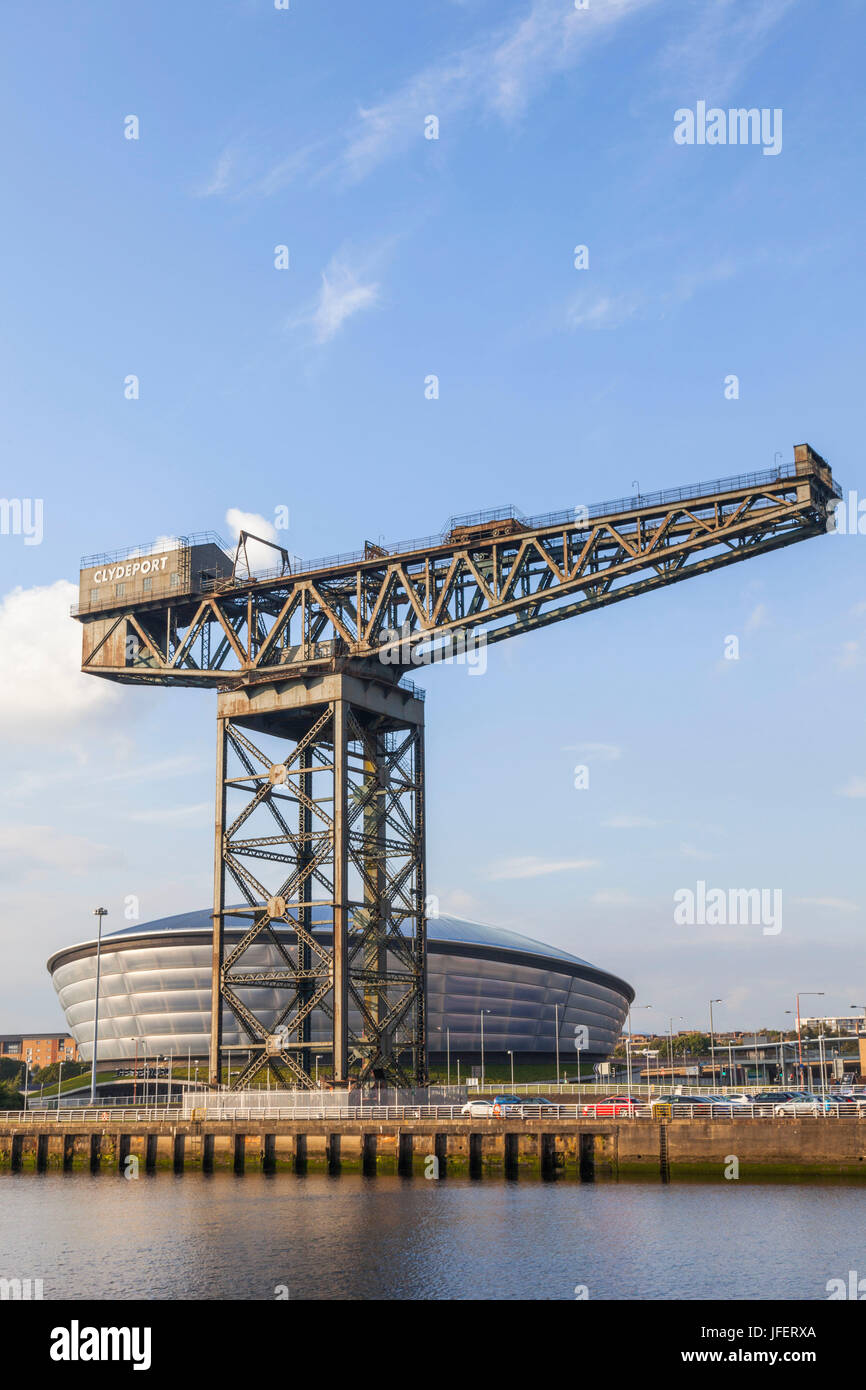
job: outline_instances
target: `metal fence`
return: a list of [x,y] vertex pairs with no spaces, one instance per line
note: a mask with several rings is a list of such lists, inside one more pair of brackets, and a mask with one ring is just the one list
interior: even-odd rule
[[845,1121],[866,1118],[866,1103],[789,1103],[735,1104],[657,1101],[638,1105],[618,1105],[598,1103],[541,1105],[529,1103],[497,1107],[476,1101],[464,1105],[446,1104],[420,1105],[385,1105],[369,1104],[322,1109],[312,1104],[292,1106],[250,1107],[193,1107],[183,1112],[179,1107],[152,1108],[120,1106],[110,1108],[98,1107],[0,1112],[0,1121],[35,1126],[51,1126],[69,1122],[90,1124],[151,1122],[224,1121],[252,1123],[264,1120],[340,1120],[368,1122],[416,1120],[508,1121],[531,1120],[639,1120],[689,1119],[817,1118]]

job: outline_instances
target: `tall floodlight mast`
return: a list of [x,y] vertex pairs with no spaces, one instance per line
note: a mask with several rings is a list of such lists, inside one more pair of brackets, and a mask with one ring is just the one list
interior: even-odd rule
[[[83,671],[128,683],[217,688],[217,732],[211,1082],[222,1079],[224,1013],[233,1014],[242,1035],[232,1085],[241,1088],[266,1068],[283,1084],[312,1088],[315,1054],[331,1056],[334,1085],[421,1082],[426,1079],[426,973],[424,755],[424,694],[405,678],[415,664],[454,655],[455,643],[496,642],[824,533],[840,490],[821,455],[800,444],[792,462],[768,471],[528,519],[512,508],[453,518],[440,535],[388,547],[367,543],[363,552],[303,563],[274,546],[274,568],[252,575],[245,532],[233,558],[211,533],[83,559],[77,619],[83,624]],[[313,1015],[329,1020],[330,1039],[312,1038]]]

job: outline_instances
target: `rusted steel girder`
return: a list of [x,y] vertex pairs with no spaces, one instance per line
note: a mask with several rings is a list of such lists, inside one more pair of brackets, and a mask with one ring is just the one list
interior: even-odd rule
[[77,609],[84,628],[82,670],[125,682],[239,687],[289,674],[302,676],[363,660],[404,668],[450,655],[454,642],[481,635],[492,643],[821,534],[827,527],[828,506],[841,494],[826,463],[806,444],[795,448],[795,462],[774,470],[524,521],[496,518],[451,527],[447,536],[378,553],[252,579],[233,574],[202,581],[195,592],[134,601],[103,601],[98,610]]

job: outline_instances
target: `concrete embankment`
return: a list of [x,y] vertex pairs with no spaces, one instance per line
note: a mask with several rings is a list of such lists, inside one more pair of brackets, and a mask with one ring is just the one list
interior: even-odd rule
[[0,1170],[22,1172],[73,1170],[111,1173],[136,1171],[316,1171],[445,1175],[566,1176],[585,1180],[631,1174],[670,1178],[678,1175],[721,1176],[736,1158],[739,1176],[806,1175],[866,1176],[866,1119],[782,1118],[631,1120],[558,1120],[472,1119],[379,1121],[231,1119],[204,1122],[180,1119],[80,1121],[30,1119],[0,1121]]

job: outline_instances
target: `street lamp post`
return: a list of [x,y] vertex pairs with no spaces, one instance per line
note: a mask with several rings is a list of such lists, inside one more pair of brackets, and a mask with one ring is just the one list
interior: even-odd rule
[[133,1105],[135,1106],[137,1102],[137,1084],[138,1062],[137,1058],[138,1044],[138,1036],[129,1039],[134,1042],[134,1084]]
[[800,1084],[802,1088],[804,1078],[804,1068],[803,1064],[801,1030],[800,1007],[800,998],[809,996],[812,997],[824,997],[825,991],[810,991],[808,992],[801,992],[796,994],[796,1009],[798,1048],[798,1066],[800,1077]]
[[710,1024],[711,1063],[712,1083],[715,1089],[716,1083],[714,1049],[714,1038],[713,1003],[723,1002],[722,999],[711,999],[709,1002]]
[[450,1026],[446,1026],[443,1030],[442,1026],[437,1026],[436,1031],[445,1031],[446,1033],[446,1052],[447,1082],[447,1086],[450,1087]]
[[823,1029],[819,1034],[818,1042],[819,1046],[819,1063],[821,1075],[821,1089],[822,1099],[826,1104],[826,1051],[824,1043],[825,1035]]
[[558,1004],[555,1004],[555,1044],[556,1066],[557,1087],[560,1088],[560,1069],[559,1046],[559,1031],[558,1008]]
[[99,907],[93,910],[93,915],[97,915],[98,923],[94,1015],[93,1050],[91,1076],[90,1104],[95,1105],[96,1066],[97,1064],[99,995],[101,962],[101,935],[103,918],[108,914],[108,910],[103,907]]
[[510,1058],[511,1066],[511,1081],[512,1093],[514,1086],[514,1055],[512,1050],[508,1050],[508,1054]]
[[485,1068],[484,1045],[484,1014],[492,1010],[480,1009],[480,1026],[481,1048],[481,1084],[480,1088],[483,1092],[485,1085]]
[[[631,1094],[632,1086],[631,1045],[632,1032],[631,1011],[632,1005],[629,1004],[627,1010],[628,1036],[626,1046],[627,1070],[627,1085],[628,1093]],[[634,1007],[642,1009],[652,1009],[653,1006],[647,1004]]]
[[318,1054],[315,1058],[315,1081],[317,1088],[319,1083],[319,1067],[318,1065],[322,1054]]
[[[673,1034],[672,1027],[674,1016],[669,1016],[669,1052],[670,1074],[671,1088],[673,1091],[674,1085],[674,1063]],[[676,1016],[680,1021],[684,1021],[684,1016]]]
[[58,1113],[60,1108],[60,1098],[62,1083],[63,1056],[61,1055],[59,1062],[58,1089],[57,1090],[57,1107]]

